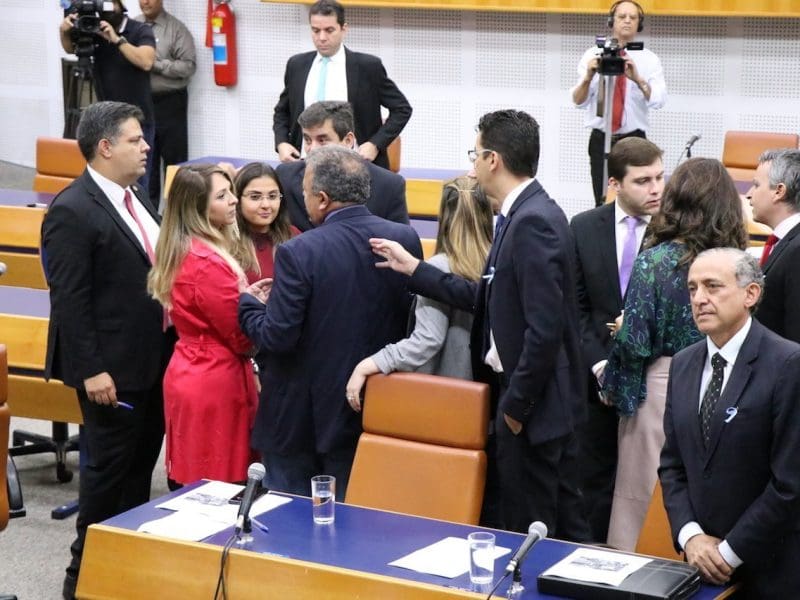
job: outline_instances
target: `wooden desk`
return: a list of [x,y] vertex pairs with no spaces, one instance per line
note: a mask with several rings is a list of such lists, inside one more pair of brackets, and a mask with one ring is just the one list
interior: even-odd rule
[[[229,597],[241,600],[289,597],[299,599],[392,599],[439,600],[455,598],[485,598],[486,592],[478,594],[471,591],[468,574],[449,579],[388,566],[389,562],[448,536],[465,538],[468,533],[482,528],[340,504],[336,508],[336,522],[328,526],[316,526],[312,523],[310,499],[294,496],[290,502],[258,518],[271,529],[269,534],[254,529],[254,541],[248,550],[231,550],[226,576]],[[162,498],[89,528],[83,558],[77,593],[78,597],[87,599],[112,598],[119,600],[138,598],[212,598],[216,584],[221,547],[232,532],[228,529],[199,542],[183,542],[135,532],[139,524],[168,514],[154,507]],[[524,599],[553,598],[536,592],[536,578],[539,573],[574,550],[576,545],[547,539],[534,546],[523,565]],[[494,530],[498,545],[515,550],[525,538],[521,534]],[[723,597],[726,588],[703,586],[695,598],[702,600]],[[495,580],[501,576],[509,559],[509,555],[495,562]],[[507,586],[504,581],[497,593],[498,598],[504,597]]]
[[42,289],[48,289],[43,273],[39,256],[41,225],[48,206],[55,196],[51,194],[21,190],[0,189],[0,262],[7,264],[7,271],[1,280],[4,285],[10,285]]
[[14,416],[81,424],[82,418],[75,391],[57,380],[45,381],[43,377],[47,343],[47,332],[49,320],[49,293],[44,290],[5,286],[0,286],[0,342],[7,345],[9,372],[9,391],[8,404]]

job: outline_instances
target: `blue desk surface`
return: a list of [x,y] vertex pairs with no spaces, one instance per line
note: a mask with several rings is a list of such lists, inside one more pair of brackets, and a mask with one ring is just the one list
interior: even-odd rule
[[[438,180],[445,181],[465,174],[467,170],[461,169],[441,169],[419,168],[401,168],[400,173],[405,179],[419,179]],[[180,164],[207,163],[216,164],[222,162],[227,162],[232,164],[237,168],[242,166],[251,162],[263,162],[269,164],[274,167],[280,163],[276,160],[248,159],[237,157],[211,156],[205,156],[193,159]]]
[[0,313],[33,317],[49,318],[50,308],[49,295],[49,291],[45,290],[10,286],[4,286],[0,285]]
[[15,206],[24,207],[30,204],[45,204],[49,206],[56,194],[41,192],[37,192],[26,190],[0,189],[0,205],[7,206]]
[[[469,526],[340,504],[336,505],[336,516],[334,524],[322,526],[313,524],[310,498],[294,497],[292,501],[258,517],[271,530],[267,534],[254,527],[252,551],[367,573],[465,590],[471,590],[468,574],[449,579],[389,566],[388,563],[448,536],[466,538],[469,532],[484,529],[476,526]],[[524,599],[556,597],[537,593],[536,578],[538,574],[574,550],[576,545],[547,539],[535,545],[523,565]],[[161,498],[105,521],[104,525],[135,530],[141,523],[169,514],[155,507]],[[525,537],[519,534],[495,530],[497,545],[516,550]],[[232,533],[228,529],[205,539],[205,543],[222,546]],[[722,589],[705,585],[695,597],[703,600],[714,598]],[[495,581],[502,575],[510,554],[495,562]],[[508,586],[505,582],[499,588],[498,597],[503,597]],[[166,496],[172,497],[195,487],[198,483]]]

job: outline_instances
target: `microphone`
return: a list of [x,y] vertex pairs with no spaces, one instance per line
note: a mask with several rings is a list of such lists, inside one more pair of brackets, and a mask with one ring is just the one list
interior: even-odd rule
[[685,150],[689,150],[696,142],[702,138],[702,135],[698,133],[693,133],[687,143],[685,147]]
[[543,538],[547,536],[548,531],[546,525],[539,520],[530,524],[528,531],[528,535],[509,562],[506,568],[506,572],[510,573],[514,572],[524,559],[534,544]]
[[248,477],[246,486],[239,509],[235,526],[235,531],[238,535],[244,529],[245,525],[249,518],[249,513],[258,488],[266,473],[265,467],[260,463],[252,463],[248,468],[247,475]]
[[5,263],[1,262],[0,263],[0,276],[2,276],[7,270],[7,266]]

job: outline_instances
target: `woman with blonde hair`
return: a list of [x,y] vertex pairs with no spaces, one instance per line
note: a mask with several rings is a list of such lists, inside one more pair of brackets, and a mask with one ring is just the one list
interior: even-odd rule
[[[469,343],[473,316],[469,313],[418,295],[415,301],[413,332],[408,337],[396,343],[388,345],[375,354],[362,360],[355,368],[346,386],[346,394],[352,409],[359,411],[361,407],[360,393],[367,377],[378,372],[413,371],[472,380],[472,372]],[[492,211],[489,201],[471,177],[459,177],[445,185],[440,206],[438,231],[435,252],[428,262],[442,271],[454,273],[472,281],[478,281],[484,268],[492,239]]]
[[156,262],[149,276],[148,287],[152,296],[168,309],[179,338],[164,377],[167,475],[172,482],[187,483],[202,478],[234,482],[246,480],[248,465],[252,457],[249,440],[257,403],[256,385],[249,356],[253,345],[239,328],[237,313],[240,290],[246,285],[244,268],[257,268],[252,248],[239,242],[236,224],[236,199],[230,178],[224,170],[212,165],[189,165],[179,169],[171,186],[156,250]]

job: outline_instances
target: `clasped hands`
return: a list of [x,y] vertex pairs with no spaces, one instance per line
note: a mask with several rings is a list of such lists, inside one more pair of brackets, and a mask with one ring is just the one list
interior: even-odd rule
[[250,294],[264,304],[266,303],[270,295],[273,279],[271,278],[265,278],[248,285],[244,282],[240,282],[240,293]]

